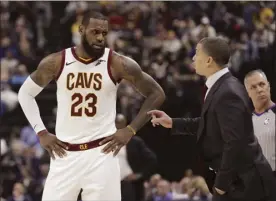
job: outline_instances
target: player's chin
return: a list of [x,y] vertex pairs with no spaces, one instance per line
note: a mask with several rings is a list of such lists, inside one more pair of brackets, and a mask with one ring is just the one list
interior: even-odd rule
[[103,51],[104,50],[104,46],[102,45],[92,45],[93,50],[96,51]]
[[104,52],[105,47],[104,49],[104,47],[96,48],[93,47],[93,53],[96,55],[101,56]]

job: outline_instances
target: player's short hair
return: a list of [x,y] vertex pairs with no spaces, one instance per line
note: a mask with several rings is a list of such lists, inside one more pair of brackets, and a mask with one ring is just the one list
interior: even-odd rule
[[92,10],[85,12],[83,16],[82,23],[82,25],[87,26],[91,18],[101,20],[107,20],[107,17],[100,13],[95,11],[90,11]]
[[202,44],[203,50],[206,54],[213,58],[217,65],[224,68],[228,63],[231,55],[230,48],[226,40],[219,37],[206,37],[202,39],[201,39],[199,43]]
[[266,81],[267,79],[267,77],[265,73],[260,69],[255,69],[257,70],[253,70],[247,73],[244,78],[244,85],[246,83],[247,79],[248,78],[253,75],[258,73],[262,75]]

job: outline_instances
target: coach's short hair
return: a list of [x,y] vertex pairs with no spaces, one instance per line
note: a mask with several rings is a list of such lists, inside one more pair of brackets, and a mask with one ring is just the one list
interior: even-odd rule
[[219,37],[206,37],[202,39],[201,39],[199,43],[202,44],[203,51],[208,55],[213,58],[213,59],[217,65],[224,68],[229,61],[231,53],[230,50],[230,48],[226,40]]
[[101,20],[107,20],[107,17],[102,14],[98,12],[89,10],[90,11],[86,11],[83,16],[82,23],[82,25],[87,26],[91,18]]

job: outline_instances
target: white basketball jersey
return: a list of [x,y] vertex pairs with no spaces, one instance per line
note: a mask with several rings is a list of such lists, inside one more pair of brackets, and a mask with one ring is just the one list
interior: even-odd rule
[[116,112],[116,107],[117,85],[111,74],[110,67],[110,59],[112,52],[110,49],[106,48],[102,57],[92,62],[84,61],[77,56],[74,47],[64,50],[63,55],[63,65],[61,69],[60,74],[57,78],[57,101],[58,105],[57,109],[56,132],[57,137],[64,142],[72,143],[83,143],[87,142],[111,135],[116,132],[115,122]]

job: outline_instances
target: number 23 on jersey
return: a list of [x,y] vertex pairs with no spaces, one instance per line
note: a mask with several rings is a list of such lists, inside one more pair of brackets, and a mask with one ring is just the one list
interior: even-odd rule
[[73,104],[71,106],[71,116],[78,117],[84,116],[85,115],[89,117],[93,117],[96,114],[97,110],[96,103],[97,105],[97,97],[94,93],[90,93],[86,95],[85,96],[80,93],[74,93],[72,96],[72,100]]

